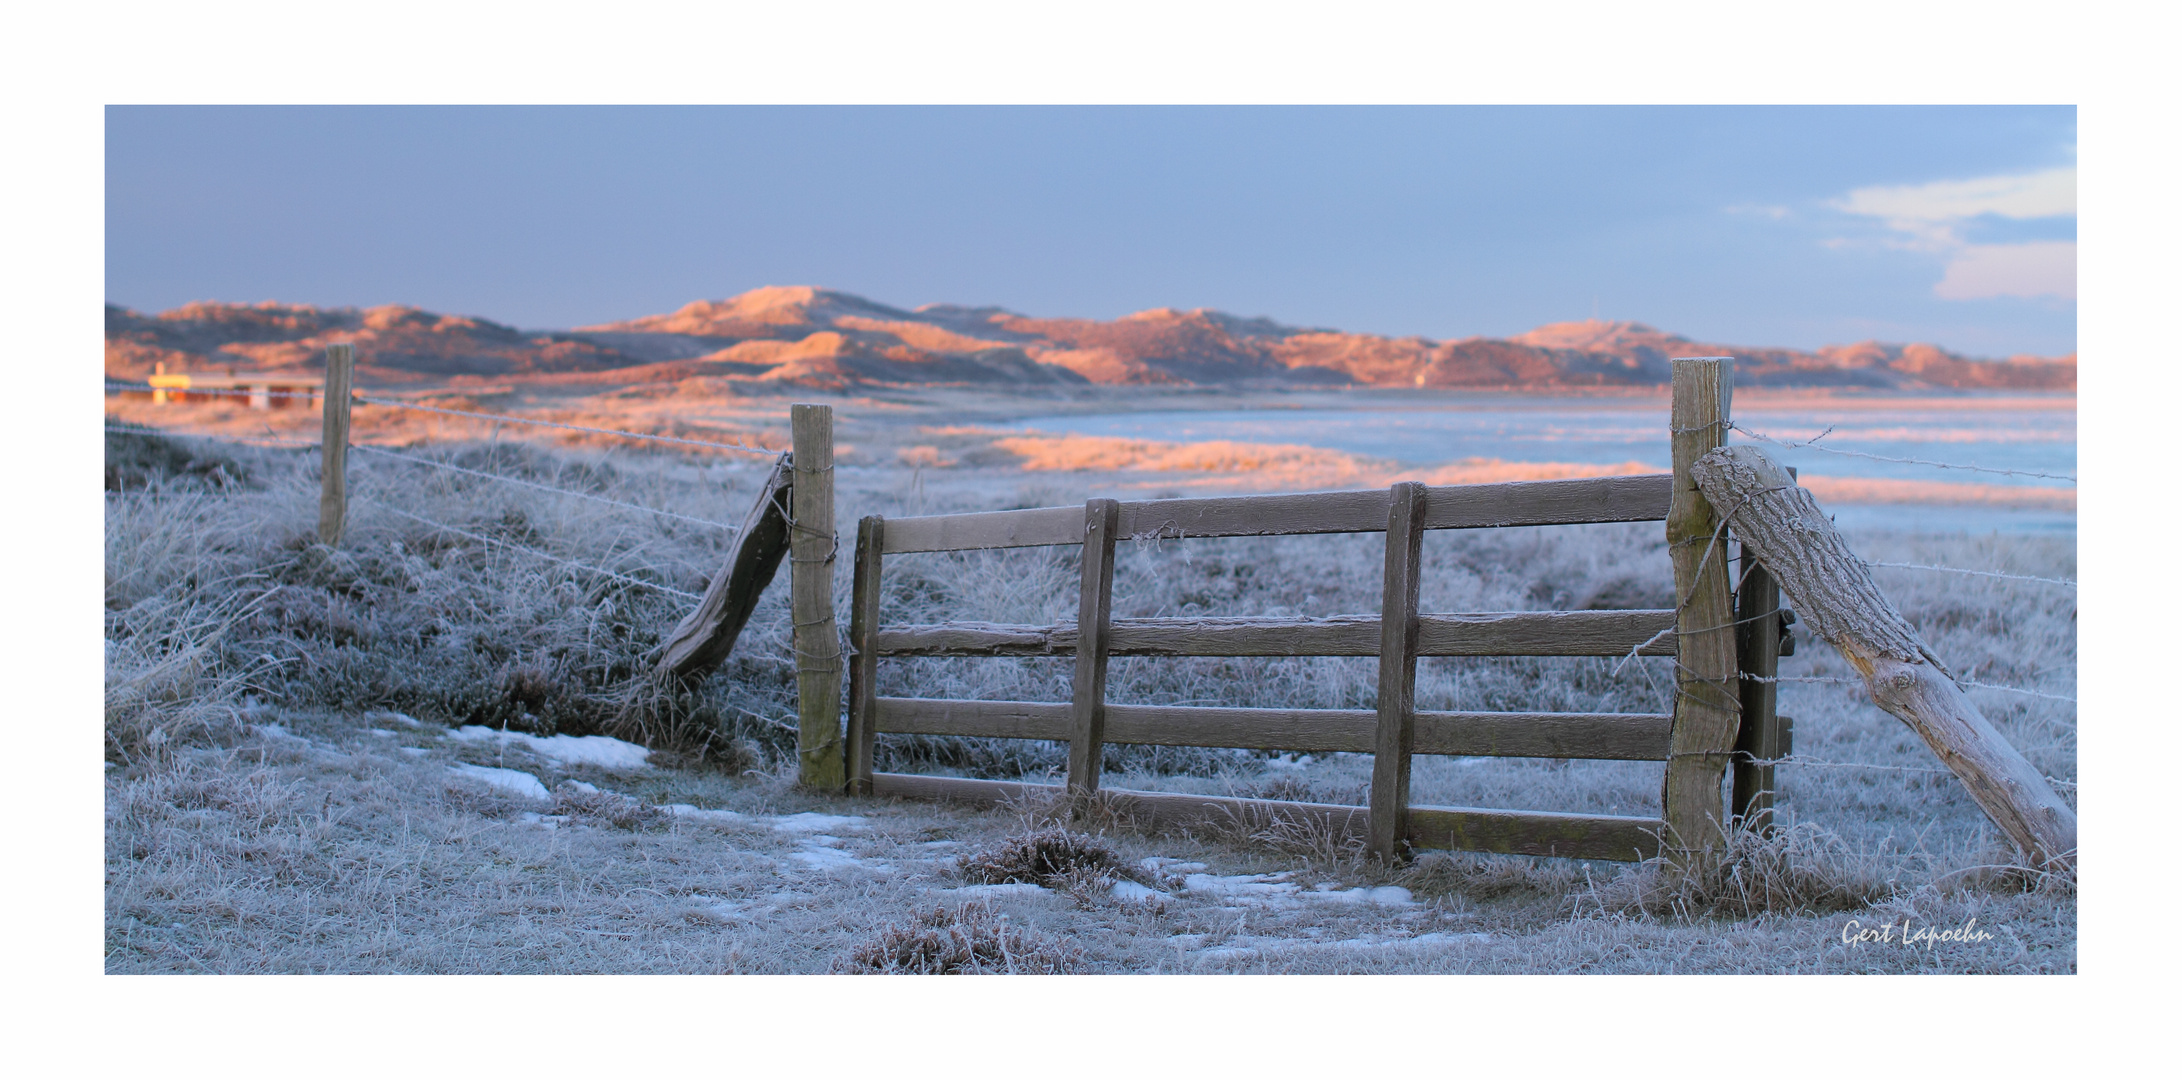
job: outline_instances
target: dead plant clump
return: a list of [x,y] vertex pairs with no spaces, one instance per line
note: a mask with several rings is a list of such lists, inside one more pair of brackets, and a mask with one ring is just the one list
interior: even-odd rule
[[670,819],[668,813],[660,808],[619,793],[603,791],[592,785],[564,780],[553,789],[552,814],[567,817],[570,824],[597,825],[632,831],[661,827]]
[[1885,873],[1878,859],[1854,851],[1839,835],[1811,823],[1781,823],[1772,829],[1731,829],[1722,844],[1700,853],[1681,874],[1657,858],[1628,870],[1605,889],[1593,892],[1601,910],[1665,916],[1684,921],[1712,915],[1742,918],[1763,914],[1817,915],[1865,908],[1893,897],[1901,886]]
[[1113,846],[1101,838],[1055,826],[1048,826],[1013,836],[990,848],[962,856],[956,867],[965,880],[982,884],[1027,883],[1074,892],[1102,881],[1109,887],[1116,878],[1133,877],[1133,868]]
[[916,910],[907,923],[889,922],[835,965],[835,971],[852,974],[1065,974],[1076,970],[1084,962],[1084,950],[1059,938],[1012,925],[1006,915],[996,913],[986,904],[974,903],[957,908],[939,907]]

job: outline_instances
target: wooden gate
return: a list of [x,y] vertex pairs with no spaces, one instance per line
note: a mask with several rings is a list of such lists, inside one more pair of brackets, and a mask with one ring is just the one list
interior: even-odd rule
[[[1152,824],[1304,822],[1363,839],[1373,854],[1390,859],[1413,847],[1634,860],[1660,853],[1662,837],[1686,847],[1709,843],[1723,818],[1721,777],[1737,746],[1746,701],[1737,684],[1737,619],[1731,613],[1726,538],[1688,478],[1687,463],[1724,439],[1725,392],[1714,410],[1684,408],[1684,382],[1705,378],[1724,391],[1726,363],[1701,371],[1676,361],[1675,474],[1435,487],[1401,482],[1386,490],[1138,501],[1092,500],[1080,506],[860,521],[852,601],[848,771],[851,791],[881,795],[997,802],[1027,792],[1062,793],[1047,785],[873,772],[874,737],[886,733],[1055,740],[1070,743],[1067,791],[1098,793],[1104,743],[1375,754],[1368,807],[1112,790],[1103,795],[1117,809]],[[1117,539],[1296,535],[1384,532],[1385,580],[1380,613],[1316,618],[1110,618]],[[1668,520],[1680,609],[1419,613],[1420,540],[1425,530],[1622,522]],[[885,555],[1079,544],[1083,551],[1078,620],[1049,626],[952,623],[887,627],[882,622],[880,583]],[[1413,708],[1416,659],[1421,656],[1626,656],[1677,656],[1677,702],[1672,714],[1436,712]],[[1377,710],[1271,709],[1106,704],[1106,664],[1111,656],[1378,656]],[[1412,754],[1667,761],[1662,818],[1408,805]],[[875,676],[882,657],[1075,656],[1071,701],[1064,703],[877,697]],[[1752,731],[1771,729],[1771,694],[1749,696]],[[1777,621],[1747,612],[1742,624],[1777,634]]]

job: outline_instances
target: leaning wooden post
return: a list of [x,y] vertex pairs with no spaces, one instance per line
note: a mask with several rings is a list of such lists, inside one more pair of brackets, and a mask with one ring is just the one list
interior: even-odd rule
[[353,345],[346,343],[327,346],[322,439],[322,485],[319,530],[321,542],[329,546],[338,544],[342,534],[345,516],[345,462],[350,429],[353,356]]
[[2035,867],[2074,868],[2077,818],[2040,772],[2018,753],[1968,700],[1945,667],[1876,586],[1865,563],[1849,547],[1806,489],[1761,450],[1743,446],[1713,450],[1694,463],[1693,477],[1715,505],[1728,507],[1743,543],[1756,551],[1811,632],[1834,646],[1861,674],[1875,703],[1913,729],[1967,788],[1971,796]]
[[1083,795],[1098,791],[1103,758],[1106,684],[1111,631],[1110,620],[1119,502],[1111,499],[1091,499],[1086,504],[1079,607],[1076,661],[1072,686],[1070,751],[1066,785],[1070,794]]
[[1414,691],[1418,649],[1421,547],[1427,495],[1425,484],[1405,482],[1392,485],[1386,538],[1373,770],[1369,799],[1367,849],[1372,856],[1388,863],[1404,855],[1414,724]]
[[884,518],[872,514],[859,522],[851,600],[850,644],[853,651],[849,682],[847,787],[850,794],[871,794],[874,769],[877,655],[874,639],[879,626],[884,536]]
[[1690,854],[1714,848],[1725,839],[1722,782],[1737,738],[1740,718],[1739,678],[1727,536],[1715,507],[1697,487],[1690,468],[1706,452],[1725,444],[1731,411],[1734,359],[1726,357],[1674,358],[1670,422],[1673,466],[1672,495],[1666,529],[1678,597],[1676,628],[1677,656],[1673,720],[1662,792],[1664,828],[1662,851],[1672,862],[1683,863]]
[[841,723],[842,689],[842,650],[833,606],[832,589],[837,540],[834,528],[833,419],[830,405],[795,404],[791,406],[792,449],[791,532],[789,555],[791,570],[792,647],[796,658],[799,713],[798,746],[800,783],[809,788],[830,793],[839,792],[845,783]]

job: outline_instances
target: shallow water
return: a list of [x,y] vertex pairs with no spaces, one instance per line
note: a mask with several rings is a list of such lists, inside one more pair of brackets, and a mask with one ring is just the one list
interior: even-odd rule
[[[1615,465],[1632,461],[1663,472],[1669,467],[1668,404],[1664,398],[1619,399],[1477,396],[1446,397],[1399,406],[1162,411],[1029,418],[1011,426],[1019,430],[1185,442],[1219,440],[1310,445],[1423,467],[1472,458]],[[2072,489],[2076,465],[2076,399],[2069,395],[1965,395],[1902,397],[1843,397],[1744,393],[1734,402],[1734,417],[1741,427],[1786,443],[1816,440],[1837,451],[2016,471],[2012,474],[1879,460],[1807,447],[1787,448],[1734,432],[1732,442],[1755,443],[1805,475],[1849,480],[1908,481],[1959,486],[1936,494],[1968,502],[1977,487]],[[1944,505],[1834,496],[1825,502],[1843,528],[2013,534],[2074,534],[2074,511],[2002,505]],[[2003,505],[2007,491],[1992,494]]]

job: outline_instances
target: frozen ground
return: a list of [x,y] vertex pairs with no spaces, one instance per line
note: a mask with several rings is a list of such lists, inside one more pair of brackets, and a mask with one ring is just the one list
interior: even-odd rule
[[[1622,867],[1433,856],[1393,873],[1211,837],[1108,835],[1156,885],[1118,880],[1100,894],[963,880],[956,856],[1023,831],[1020,816],[919,804],[800,795],[779,777],[653,768],[618,772],[420,727],[386,738],[358,719],[320,715],[260,726],[227,748],[192,750],[156,772],[109,776],[107,970],[115,972],[824,972],[886,925],[927,906],[987,905],[1021,928],[1082,946],[1080,970],[1153,972],[2066,971],[2074,968],[2073,900],[2001,889],[1915,889],[1872,910],[1677,921],[1614,908],[1602,899]],[[1988,929],[1989,939],[1913,946],[1843,942],[1852,920],[1861,926]],[[597,804],[616,795],[656,813],[615,816]]]
[[[1838,683],[1783,684],[1801,765],[1783,768],[1783,810],[1805,829],[1773,870],[1797,881],[1786,904],[1661,904],[1641,871],[1615,864],[1428,854],[1409,867],[1377,868],[1321,838],[1108,834],[1135,869],[1117,880],[1049,885],[969,881],[956,862],[1026,831],[1025,814],[803,794],[784,779],[794,696],[783,589],[767,594],[735,658],[664,722],[625,710],[627,685],[684,601],[442,534],[387,513],[387,506],[687,591],[701,589],[724,548],[715,532],[460,478],[357,462],[350,536],[337,554],[313,546],[317,489],[306,458],[269,451],[218,459],[248,482],[209,484],[147,452],[130,490],[107,497],[106,963],[108,971],[825,972],[920,913],[990,910],[1025,932],[1081,947],[1075,970],[1226,972],[2074,971],[2074,894],[2032,890],[1986,868],[2008,857],[1969,799],[1901,726]],[[1009,420],[1001,403],[842,401],[842,531],[858,517],[1216,490],[1205,474],[1134,471],[1025,472],[974,424]],[[1972,691],[1996,726],[2075,798],[2075,594],[2057,586],[1886,568],[1880,582],[1959,674],[2047,696]],[[1116,614],[1316,615],[1373,610],[1380,577],[1375,536],[1128,544],[1117,564]],[[1657,525],[1434,535],[1426,542],[1425,606],[1432,611],[1663,605],[1666,563]],[[720,521],[738,518],[763,466],[501,441],[443,448],[467,465]],[[888,560],[887,620],[1051,621],[1072,616],[1075,568],[1060,554],[1032,552]],[[1648,763],[1422,758],[1415,771],[1417,803],[1656,814],[1660,767]],[[1649,711],[1661,702],[1663,662],[1439,660],[1419,665],[1422,707]],[[1363,708],[1374,683],[1367,661],[1117,660],[1109,696],[1123,702]],[[1112,786],[1360,803],[1370,757],[1109,748]],[[882,693],[1035,700],[1065,697],[1065,666],[1031,660],[902,661],[882,667]],[[1864,536],[1867,557],[2072,579],[2074,543],[2053,537]],[[888,738],[882,768],[1037,779],[1061,760],[1049,744]],[[1807,641],[1783,673],[1818,680],[1850,674],[1840,657]]]

